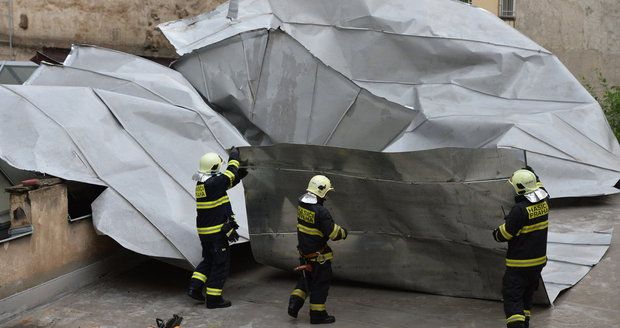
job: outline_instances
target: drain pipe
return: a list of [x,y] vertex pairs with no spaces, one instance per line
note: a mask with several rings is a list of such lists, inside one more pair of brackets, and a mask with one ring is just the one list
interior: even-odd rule
[[227,16],[230,20],[234,21],[237,19],[238,15],[238,11],[239,1],[237,0],[230,0],[229,3],[229,8]]

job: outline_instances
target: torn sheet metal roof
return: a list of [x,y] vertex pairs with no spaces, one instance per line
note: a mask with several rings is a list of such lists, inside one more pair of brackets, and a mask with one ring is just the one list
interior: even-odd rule
[[[514,203],[514,191],[506,180],[514,171],[524,165],[524,151],[504,149],[474,149],[450,148],[400,153],[384,153],[316,146],[280,145],[243,149],[252,171],[245,180],[252,251],[257,261],[286,270],[297,265],[298,256],[295,252],[297,241],[296,223],[297,199],[304,191],[308,179],[318,173],[327,174],[337,191],[330,194],[326,205],[337,223],[349,230],[347,241],[330,243],[335,257],[334,272],[337,277],[398,288],[444,295],[492,299],[501,299],[501,280],[505,266],[506,245],[495,242],[490,234],[503,220],[502,206],[507,211]],[[537,296],[538,302],[551,304],[561,291],[574,285],[589,272],[591,266],[599,262],[611,242],[611,233],[553,233],[549,234],[548,263],[542,274],[544,285]],[[552,210],[550,217],[550,231],[557,229]],[[284,185],[272,181],[288,181]]]
[[[247,0],[239,2],[238,19],[227,19],[227,3],[204,15],[160,25],[160,29],[183,56],[174,66],[212,103],[232,114],[241,115],[263,136],[245,134],[255,144],[288,143],[327,145],[358,149],[397,152],[450,147],[485,148],[514,148],[526,150],[527,162],[541,175],[553,197],[591,196],[618,192],[613,186],[620,178],[620,146],[611,131],[599,105],[553,54],[521,34],[490,13],[457,1],[443,0],[392,1],[370,0],[316,1],[294,0]],[[243,132],[249,124],[237,125]]]
[[[201,248],[195,229],[195,182],[190,178],[197,169],[198,160],[205,152],[214,151],[226,158],[225,147],[248,145],[232,125],[207,106],[193,89],[177,72],[135,56],[95,47],[76,46],[67,60],[67,66],[42,65],[24,86],[0,86],[0,97],[5,105],[0,112],[0,157],[13,166],[23,169],[48,173],[66,179],[108,187],[92,205],[94,224],[98,230],[110,236],[127,248],[140,253],[161,258],[176,259],[196,265],[201,259]],[[230,194],[231,202],[240,222],[242,241],[248,238],[243,187],[240,183]]]
[[25,61],[0,61],[0,84],[21,84],[28,79],[31,74],[35,71],[38,65],[34,63]]

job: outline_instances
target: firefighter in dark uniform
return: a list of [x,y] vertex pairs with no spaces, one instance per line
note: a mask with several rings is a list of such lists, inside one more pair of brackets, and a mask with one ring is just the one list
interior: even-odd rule
[[333,189],[330,181],[326,176],[316,175],[309,182],[306,193],[299,198],[297,213],[297,225],[298,247],[300,255],[300,267],[301,275],[289,299],[288,315],[296,318],[308,295],[310,299],[310,318],[311,324],[323,324],[335,322],[335,317],[328,315],[325,304],[328,294],[332,273],[331,262],[333,258],[332,249],[326,244],[329,239],[336,241],[347,237],[347,230],[334,223],[329,211],[323,205],[327,193]]
[[226,192],[242,180],[247,174],[246,169],[239,169],[239,150],[233,147],[230,152],[228,164],[224,174],[219,171],[222,161],[219,155],[215,153],[208,153],[201,157],[198,171],[193,178],[197,182],[195,192],[197,207],[197,216],[196,221],[198,234],[201,242],[203,261],[199,263],[192,275],[188,295],[193,298],[202,301],[206,301],[206,307],[211,309],[216,308],[222,308],[231,306],[231,302],[222,298],[222,290],[229,271],[230,264],[229,243],[237,241],[239,237],[236,231],[238,227]]
[[546,256],[549,206],[548,201],[549,197],[538,178],[528,166],[527,169],[516,170],[509,181],[516,191],[515,204],[505,218],[505,222],[493,231],[493,238],[499,242],[508,242],[508,248],[506,258],[506,269],[503,279],[503,285],[502,290],[507,327],[514,328],[529,327],[533,295],[537,289],[541,278],[541,271],[548,261]]

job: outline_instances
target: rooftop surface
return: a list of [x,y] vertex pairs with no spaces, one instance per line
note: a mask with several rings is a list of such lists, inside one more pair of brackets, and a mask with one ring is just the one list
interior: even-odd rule
[[[303,308],[298,319],[292,319],[286,313],[288,297],[296,281],[296,274],[257,264],[252,258],[248,244],[233,247],[232,273],[224,289],[224,295],[233,302],[233,306],[226,309],[211,310],[185,296],[185,290],[191,273],[158,261],[149,259],[128,272],[106,279],[27,312],[4,323],[0,327],[142,327],[154,326],[156,317],[166,319],[177,313],[184,317],[182,327],[267,327],[310,326],[307,305]],[[504,326],[502,302],[449,297],[394,290],[346,281],[336,280],[332,284],[327,304],[328,312],[336,316],[334,327],[465,327],[495,328]],[[559,297],[553,307],[534,307],[531,327],[578,327],[582,328],[613,327],[620,324],[620,265],[620,243],[616,235],[607,253],[582,281]],[[583,226],[583,231],[604,230],[613,226],[616,233],[620,233],[620,195],[583,199],[566,199],[552,202],[550,217],[552,224],[576,223]]]

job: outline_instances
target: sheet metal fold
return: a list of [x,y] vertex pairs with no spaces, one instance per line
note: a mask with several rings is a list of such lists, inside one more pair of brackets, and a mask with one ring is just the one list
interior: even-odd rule
[[174,64],[174,68],[183,74],[209,102],[220,108],[253,144],[289,143],[323,145],[386,152],[400,152],[451,147],[476,148],[513,148],[526,150],[528,160],[545,182],[552,197],[588,196],[617,193],[613,187],[620,178],[620,145],[612,133],[598,104],[553,54],[507,25],[493,14],[457,1],[443,0],[390,1],[372,0],[315,1],[295,0],[247,0],[239,2],[239,15],[234,21],[226,18],[227,3],[210,13],[160,25],[162,31],[183,57]]
[[[0,122],[0,157],[16,168],[48,173],[62,178],[108,187],[93,204],[93,221],[99,232],[109,235],[126,248],[146,255],[179,261],[182,265],[197,265],[201,258],[201,248],[195,229],[194,181],[190,178],[197,169],[198,159],[206,152],[213,151],[226,158],[226,149],[232,146],[242,146],[248,144],[234,127],[207,105],[184,78],[177,72],[141,58],[111,50],[88,46],[74,46],[64,66],[41,65],[24,86],[1,86],[0,97],[5,105],[0,112],[3,118]],[[242,242],[248,239],[243,185],[239,185],[230,191],[231,202],[241,226],[240,233]]]
[[[298,264],[296,225],[297,199],[304,192],[308,181],[314,174],[326,174],[336,189],[330,194],[326,205],[337,223],[348,229],[350,235],[346,240],[330,243],[335,255],[333,266],[336,277],[385,286],[444,295],[492,299],[500,299],[506,245],[495,242],[490,234],[503,220],[502,206],[507,212],[514,203],[514,192],[506,180],[514,170],[525,166],[524,152],[520,150],[447,148],[403,153],[385,153],[317,146],[281,144],[243,149],[251,170],[246,182],[246,195],[252,251],[257,261],[289,271]],[[535,297],[539,303],[552,303],[561,291],[577,283],[600,259],[609,246],[612,234],[588,233],[554,234],[555,224],[551,211],[548,255],[550,264],[543,270],[544,286]]]

